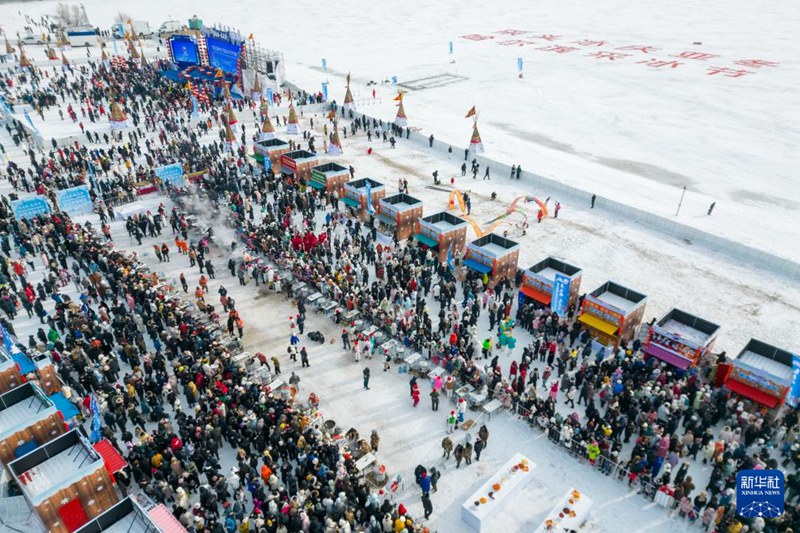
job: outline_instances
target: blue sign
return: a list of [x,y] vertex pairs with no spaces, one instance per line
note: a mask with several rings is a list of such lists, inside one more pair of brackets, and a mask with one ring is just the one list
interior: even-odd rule
[[517,64],[519,72],[522,72],[523,68],[523,58],[517,58]]
[[274,102],[273,97],[273,91],[271,88],[267,88],[266,91],[266,97],[268,101],[270,104],[271,106]]
[[365,184],[366,200],[368,213],[373,214],[375,210],[371,200],[371,189],[372,189],[370,181],[366,180]]
[[200,63],[199,58],[197,42],[191,37],[182,35],[177,35],[169,38],[169,44],[172,51],[173,58],[176,63],[187,65],[195,65]]
[[327,61],[324,57],[322,60],[322,66],[325,72],[327,72]]
[[13,212],[16,219],[30,219],[41,214],[46,214],[50,212],[50,207],[44,195],[38,195],[31,198],[12,201],[11,206]]
[[241,45],[225,41],[211,37],[207,37],[206,42],[208,50],[209,60],[209,64],[213,67],[218,68],[227,73],[236,73],[238,70],[238,62],[241,51]]
[[736,494],[737,514],[747,518],[776,518],[784,513],[784,503],[785,481],[783,473],[779,470],[742,470],[736,473]]
[[185,185],[183,169],[181,163],[173,163],[173,164],[157,167],[154,171],[156,175],[161,179],[164,184],[170,184],[175,187],[181,187]]
[[566,316],[567,312],[570,294],[570,288],[571,280],[569,277],[559,273],[556,273],[553,285],[551,304],[551,309],[561,317]]
[[326,101],[328,100],[328,82],[323,82],[322,84],[322,88],[323,100]]
[[88,187],[84,185],[62,190],[56,192],[56,198],[59,209],[71,215],[90,213],[94,210]]

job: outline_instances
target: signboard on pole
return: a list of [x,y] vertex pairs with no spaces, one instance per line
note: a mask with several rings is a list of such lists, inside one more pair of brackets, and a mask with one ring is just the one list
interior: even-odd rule
[[46,214],[50,212],[50,207],[44,195],[38,195],[31,198],[24,199],[13,201],[11,203],[11,207],[15,217],[17,220],[26,219],[30,219],[41,214]]
[[156,175],[160,178],[165,185],[170,184],[175,187],[183,187],[185,183],[182,165],[179,163],[173,163],[173,164],[157,167],[154,171]]
[[59,209],[71,215],[84,214],[93,212],[93,205],[88,187],[84,185],[58,191],[56,193],[56,199]]

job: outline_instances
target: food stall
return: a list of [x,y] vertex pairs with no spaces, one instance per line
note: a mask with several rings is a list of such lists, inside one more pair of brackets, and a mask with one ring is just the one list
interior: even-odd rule
[[485,531],[493,531],[491,521],[501,513],[507,504],[515,498],[533,479],[533,470],[537,466],[521,453],[517,453],[508,461],[481,486],[477,491],[464,501],[461,508],[461,518],[469,527],[478,532]]
[[631,341],[635,336],[644,314],[647,296],[610,281],[608,281],[584,298],[579,319],[586,331],[587,330],[603,344],[617,347],[620,343]]
[[712,349],[718,334],[720,326],[678,309],[673,308],[663,317],[650,328],[643,349],[646,354],[661,360],[680,369],[684,370],[694,366]]
[[127,533],[154,533],[158,532],[173,533],[181,533],[187,531],[173,515],[171,511],[162,504],[151,503],[146,508],[131,496],[124,499],[81,527],[74,533],[108,533],[125,531]]
[[[771,409],[777,409],[781,407],[789,394],[795,389],[796,382],[800,377],[800,371],[794,372],[795,367],[800,368],[797,357],[787,351],[775,347],[752,338],[740,353],[725,369],[724,385],[729,390],[743,397],[756,402]],[[787,403],[796,403],[796,394],[792,397]]]
[[71,533],[119,502],[119,497],[101,456],[76,429],[52,440],[8,464],[8,468],[24,496],[39,517],[45,529],[52,533]]
[[0,396],[0,461],[5,465],[66,432],[66,428],[59,411],[53,402],[35,385],[31,383],[26,383]]
[[373,214],[377,215],[380,200],[385,197],[386,191],[385,186],[381,183],[370,178],[365,178],[348,182],[344,186],[344,195],[341,201],[350,209],[352,215],[357,217],[364,221],[369,213],[368,202],[371,203]]
[[254,157],[259,161],[263,163],[267,158],[270,162],[273,172],[278,173],[281,169],[281,156],[290,150],[289,143],[280,139],[272,138],[273,139],[261,140],[254,142]]
[[577,304],[579,298],[582,269],[552,257],[547,258],[525,270],[523,274],[523,281],[519,294],[519,304],[532,302],[538,307],[550,307],[556,310],[557,305],[552,303],[554,291],[558,296],[565,310],[572,306]]
[[1,344],[0,347],[0,394],[11,390],[21,385],[24,381],[23,376],[20,371],[20,368],[12,356],[5,349]]
[[446,263],[449,253],[454,257],[462,255],[466,244],[467,222],[461,218],[446,211],[424,217],[419,220],[418,232],[414,235],[415,239],[437,253],[439,263]]
[[298,182],[308,182],[311,178],[311,168],[319,163],[316,154],[303,150],[295,150],[284,153],[280,157],[280,164],[281,174],[285,177],[291,178]]
[[349,170],[345,167],[334,162],[330,162],[315,166],[311,170],[311,178],[308,185],[319,190],[324,190],[328,192],[335,191],[341,198],[344,194],[344,185],[349,181],[350,175]]
[[422,215],[423,207],[422,201],[403,193],[399,193],[389,197],[385,197],[380,200],[379,205],[377,220],[381,227],[385,228],[386,233],[396,234],[398,240],[402,241],[411,237],[416,231],[418,222]]
[[493,233],[490,233],[468,244],[464,265],[470,269],[479,273],[488,275],[492,287],[504,279],[515,279],[517,269],[520,246],[515,242]]

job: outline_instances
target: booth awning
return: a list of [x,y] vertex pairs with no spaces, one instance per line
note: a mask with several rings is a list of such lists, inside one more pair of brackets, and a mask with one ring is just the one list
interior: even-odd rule
[[545,305],[550,305],[552,297],[552,295],[537,290],[531,287],[523,285],[520,291],[526,296],[535,300]]
[[179,522],[165,505],[159,504],[149,511],[148,515],[151,521],[164,533],[185,533],[186,529]]
[[65,421],[68,421],[79,415],[79,409],[60,392],[56,392],[49,397],[61,414]]
[[326,184],[318,182],[314,180],[309,180],[309,185],[314,188],[320,190],[322,190],[326,188]]
[[36,368],[32,361],[24,354],[20,352],[12,354],[12,358],[19,368],[20,374],[24,376],[30,373],[35,372]]
[[619,328],[615,325],[604,321],[588,313],[583,313],[578,318],[579,321],[604,333],[608,335],[614,335]]
[[492,267],[483,264],[475,260],[471,259],[466,259],[464,262],[465,266],[481,273],[486,274],[490,273],[492,271]]
[[128,464],[120,454],[111,444],[108,440],[103,439],[92,445],[102,458],[107,471],[112,474],[115,474],[124,468]]
[[435,240],[422,233],[418,233],[414,235],[415,239],[426,246],[430,248],[434,248],[438,246],[438,242]]
[[357,201],[351,198],[347,197],[340,198],[345,204],[346,205],[353,208],[359,208],[361,204]]
[[691,366],[692,361],[670,350],[651,342],[650,344],[644,347],[644,351],[648,354],[676,367],[684,370]]
[[388,216],[383,214],[379,214],[377,217],[377,220],[387,225],[392,226],[396,226],[397,224],[396,220]]
[[780,400],[780,399],[757,389],[735,380],[730,379],[724,384],[728,389],[740,395],[755,401],[770,408],[776,407]]

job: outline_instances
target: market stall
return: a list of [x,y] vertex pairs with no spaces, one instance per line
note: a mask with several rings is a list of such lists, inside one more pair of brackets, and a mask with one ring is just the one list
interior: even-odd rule
[[281,169],[281,156],[290,150],[289,143],[280,139],[272,138],[273,139],[261,140],[254,142],[254,155],[255,159],[263,163],[267,158],[270,162],[273,172],[278,173]]
[[280,162],[281,172],[283,176],[294,179],[297,182],[308,182],[311,178],[311,171],[312,167],[318,164],[319,160],[315,154],[304,150],[294,150],[280,155]]
[[563,496],[536,530],[535,533],[549,533],[576,531],[587,521],[594,501],[575,488],[571,489]]
[[[538,307],[550,307],[561,316],[570,306],[577,305],[582,275],[582,269],[549,256],[542,261],[525,270],[523,274],[523,281],[519,294],[520,303],[534,302]],[[557,297],[557,304],[553,303],[554,292]]]
[[336,191],[339,197],[344,196],[344,185],[349,181],[350,175],[347,168],[334,162],[331,162],[315,166],[311,169],[311,177],[309,185],[319,190],[324,190],[328,192]]
[[518,452],[493,475],[473,494],[461,506],[461,518],[467,525],[477,532],[486,531],[492,531],[491,523],[493,519],[499,515],[507,504],[515,498],[533,479],[533,471],[536,465],[523,455]]
[[59,411],[52,401],[35,385],[31,383],[27,383],[0,395],[0,462],[6,465],[67,431]]
[[377,221],[384,230],[385,233],[396,234],[398,240],[402,241],[411,237],[416,231],[418,222],[422,215],[423,207],[423,202],[405,193],[401,193],[388,197],[382,198],[379,203]]
[[436,252],[439,263],[445,263],[448,259],[448,253],[452,257],[459,257],[463,254],[466,243],[467,222],[459,217],[443,211],[420,219],[418,231],[414,236],[417,241]]
[[674,308],[650,328],[648,335],[643,347],[644,353],[684,370],[695,365],[713,348],[720,326],[712,323],[683,311]]
[[9,353],[0,345],[0,393],[6,392],[21,385],[24,381],[19,367]]
[[[381,183],[370,178],[365,178],[349,182],[344,185],[344,194],[342,201],[350,211],[352,215],[357,217],[364,221],[368,214],[373,214],[377,214],[380,200],[385,197],[386,191],[385,186]],[[372,213],[368,207],[368,203],[371,204]]]
[[488,275],[492,286],[505,279],[514,279],[516,275],[520,246],[515,242],[493,233],[490,233],[470,243],[467,248],[464,265],[470,269],[479,273]]
[[[794,368],[800,368],[798,357],[786,351],[752,338],[744,348],[725,370],[724,384],[726,388],[740,396],[756,402],[771,409],[778,409],[787,400],[787,396],[796,389],[796,382],[800,377],[800,371],[795,375]],[[796,394],[792,394],[787,403],[795,404],[797,399]]]
[[603,344],[617,347],[620,343],[631,341],[635,336],[643,318],[647,296],[626,288],[609,280],[584,298],[580,315],[578,319],[587,330]]
[[8,468],[26,499],[38,515],[46,530],[55,533],[68,533],[76,530],[114,505],[120,500],[101,456],[76,429],[56,438],[8,464]]

